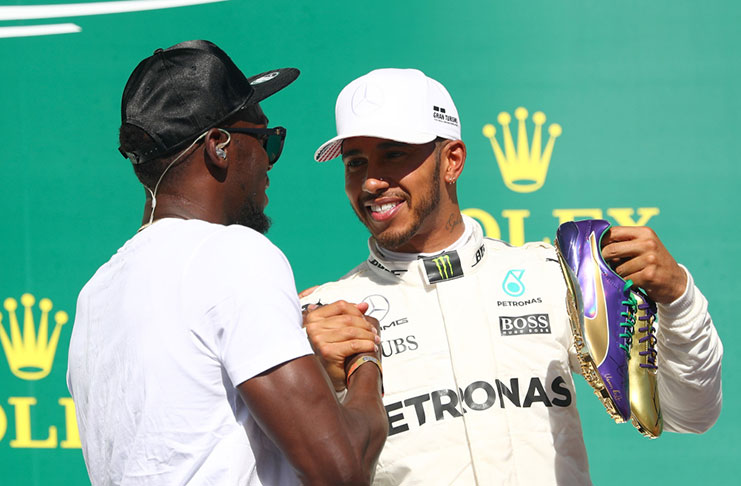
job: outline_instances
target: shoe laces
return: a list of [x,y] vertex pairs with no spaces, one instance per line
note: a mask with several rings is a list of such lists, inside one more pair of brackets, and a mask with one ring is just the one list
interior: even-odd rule
[[643,337],[639,338],[639,343],[646,343],[646,350],[638,352],[640,356],[645,356],[647,363],[640,363],[641,368],[657,369],[656,360],[657,353],[656,348],[657,339],[655,333],[655,329],[654,325],[656,315],[652,306],[647,299],[647,297],[643,296],[643,302],[637,307],[645,313],[637,318],[646,325],[638,328],[640,333],[646,333]]
[[618,345],[622,348],[629,360],[630,358],[630,349],[632,345],[632,339],[636,320],[637,306],[638,304],[636,299],[630,290],[633,285],[632,280],[627,280],[624,285],[623,292],[626,298],[622,301],[622,305],[626,306],[626,311],[621,312],[621,315],[625,320],[619,324],[622,332],[618,336],[623,339],[623,342]]

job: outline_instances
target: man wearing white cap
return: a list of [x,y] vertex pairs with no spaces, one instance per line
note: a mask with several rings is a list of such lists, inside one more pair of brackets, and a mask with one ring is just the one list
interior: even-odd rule
[[[346,193],[356,214],[370,232],[368,259],[339,280],[302,292],[307,332],[313,347],[320,354],[338,393],[345,389],[344,358],[366,344],[339,320],[331,318],[321,305],[340,300],[369,303],[368,313],[381,322],[385,401],[390,433],[376,470],[375,484],[521,484],[590,484],[589,470],[575,398],[572,370],[577,371],[566,304],[566,287],[554,247],[541,242],[515,247],[483,236],[480,225],[460,212],[456,189],[466,158],[458,111],[444,86],[417,70],[378,69],[349,83],[340,93],[336,107],[337,136],[322,145],[314,156],[320,163],[341,155],[345,167]],[[652,272],[640,272],[633,282],[650,290],[655,301],[666,303],[665,316],[679,304],[684,314],[670,325],[688,322],[684,334],[700,336],[693,342],[675,342],[675,353],[705,378],[704,387],[690,388],[682,381],[680,403],[691,405],[680,413],[665,412],[666,429],[685,432],[703,432],[715,422],[720,409],[720,360],[722,349],[707,312],[706,303],[683,268],[679,267],[650,229],[619,228],[621,242],[609,240],[603,251],[624,262],[635,262]],[[502,323],[515,318],[524,318],[528,332],[513,335]]]

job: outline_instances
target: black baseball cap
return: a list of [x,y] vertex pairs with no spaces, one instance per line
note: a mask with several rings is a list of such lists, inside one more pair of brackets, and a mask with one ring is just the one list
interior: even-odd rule
[[134,164],[140,164],[182,149],[207,130],[216,127],[223,121],[245,107],[256,104],[287,86],[299,76],[299,70],[294,68],[277,69],[246,78],[225,52],[213,43],[203,40],[193,40],[180,43],[166,49],[156,49],[153,55],[140,62],[129,78],[122,94],[121,117],[122,125],[129,124],[137,127],[147,133],[155,141],[155,148],[125,152],[120,146],[119,151]]

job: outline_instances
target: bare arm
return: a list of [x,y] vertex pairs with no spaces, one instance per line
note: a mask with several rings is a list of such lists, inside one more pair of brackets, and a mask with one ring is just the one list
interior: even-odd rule
[[278,366],[239,385],[238,389],[258,424],[282,451],[294,468],[304,485],[351,485],[369,484],[376,462],[387,436],[388,424],[380,393],[381,378],[377,367],[372,364],[363,365],[355,372],[344,403],[339,404],[328,384],[328,379],[316,357],[304,356]]

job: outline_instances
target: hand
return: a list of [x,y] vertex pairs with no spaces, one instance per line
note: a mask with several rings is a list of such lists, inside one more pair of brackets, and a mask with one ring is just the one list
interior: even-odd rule
[[298,294],[299,299],[303,298],[313,293],[315,289],[316,289],[320,286],[319,285],[315,285],[315,286],[310,287],[302,291]]
[[616,226],[610,228],[608,232],[603,238],[602,245],[602,255],[606,262],[625,280],[631,279],[634,284],[646,290],[649,297],[657,303],[668,304],[674,301],[683,294],[687,283],[687,277],[685,273],[666,249],[654,231],[647,227],[632,227]]
[[331,379],[336,391],[340,391],[346,389],[345,376],[345,359],[360,353],[378,353],[379,349],[380,339],[377,320],[364,314],[368,307],[368,303],[353,304],[343,301],[338,301],[331,304],[320,306],[309,306],[304,314],[304,323],[311,346]]

